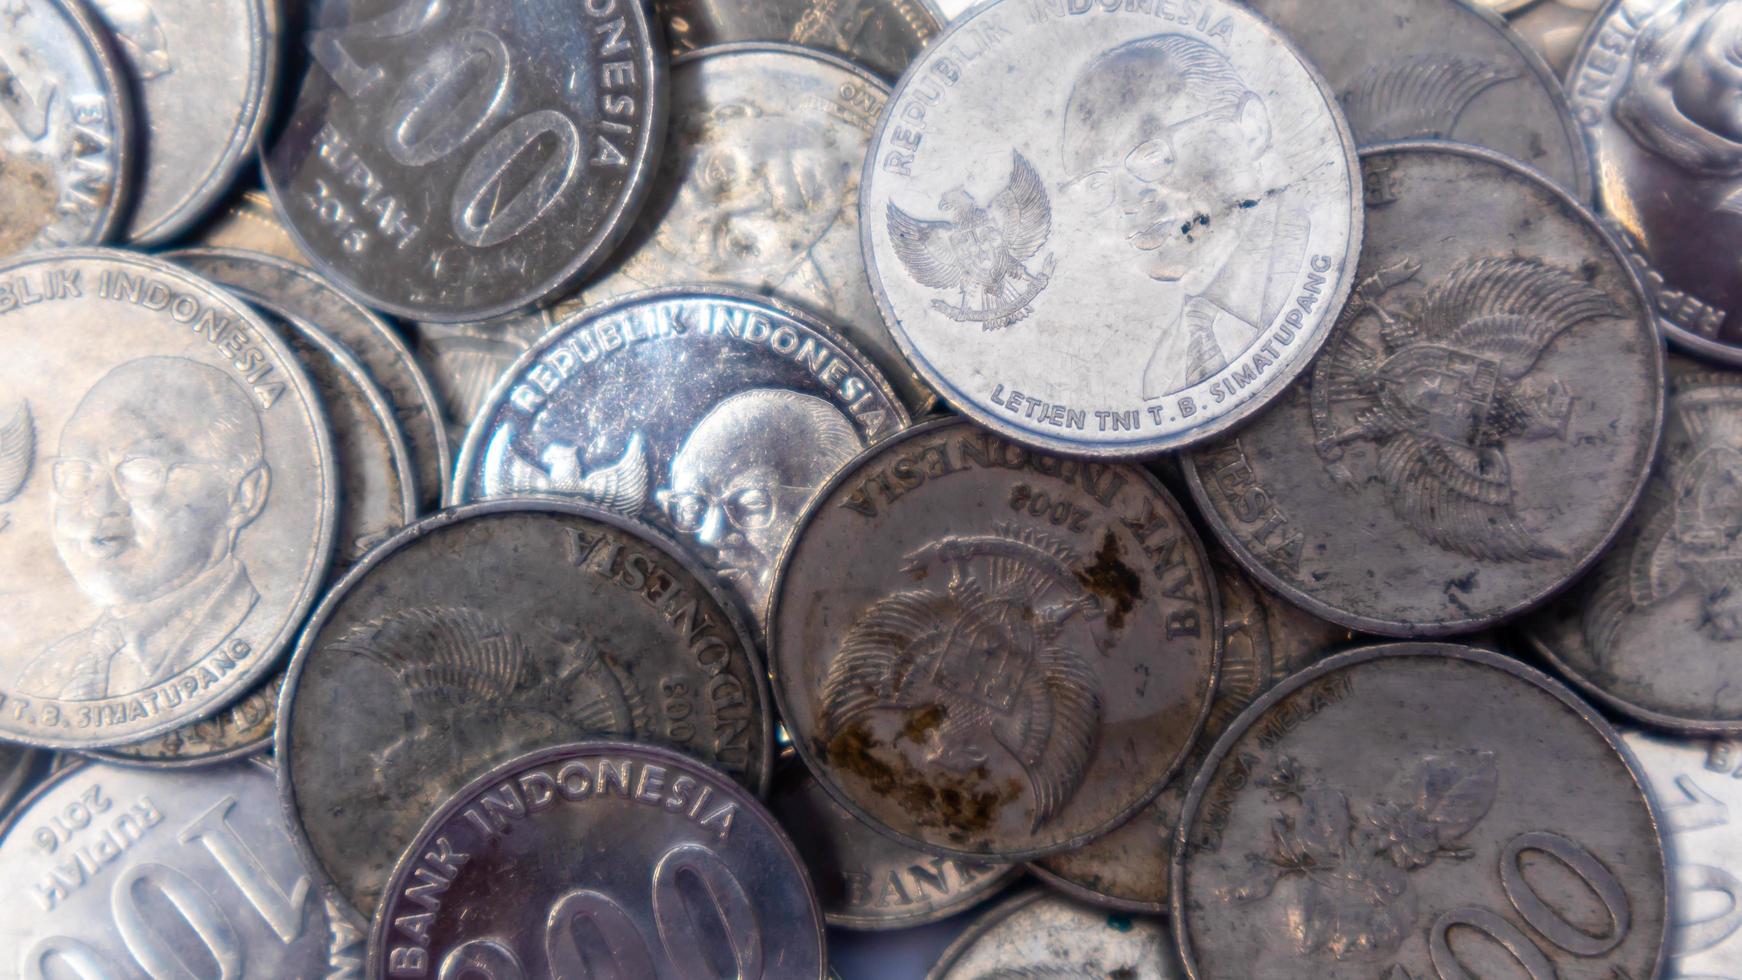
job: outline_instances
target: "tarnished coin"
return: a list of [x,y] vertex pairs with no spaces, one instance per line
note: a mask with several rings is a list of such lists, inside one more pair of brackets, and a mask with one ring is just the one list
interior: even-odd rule
[[371,305],[407,318],[448,322],[484,319],[534,305],[596,266],[626,232],[648,188],[665,126],[665,53],[641,0],[591,0],[578,6],[566,0],[313,0],[301,42],[307,64],[291,118],[264,156],[264,173],[280,218],[320,271]]
[[910,417],[884,378],[865,357],[810,315],[724,286],[702,293],[682,288],[632,295],[579,313],[548,334],[503,377],[469,432],[457,469],[456,492],[461,501],[538,495],[581,499],[628,518],[646,520],[674,534],[737,592],[751,614],[759,617],[771,590],[778,550],[803,508],[819,487],[867,445],[906,427]]
[[1583,36],[1604,0],[1536,0],[1526,8],[1508,14],[1508,25],[1542,56],[1558,77],[1564,77],[1576,54]]
[[1209,708],[1221,648],[1215,590],[1200,543],[1175,502],[1146,471],[1126,465],[1064,459],[1027,450],[966,422],[947,420],[919,426],[868,451],[818,494],[784,550],[768,627],[769,656],[785,724],[806,763],[844,807],[914,846],[938,854],[1018,861],[1074,847],[1116,827],[1152,797],[1180,765]]
[[229,189],[239,170],[253,158],[276,94],[279,68],[280,12],[275,0],[89,0],[93,10],[114,35],[131,84],[142,152],[127,238],[137,245],[159,244],[177,236],[198,222]]
[[1192,488],[1216,534],[1257,578],[1316,614],[1359,630],[1406,637],[1470,632],[1522,611],[1554,593],[1592,562],[1614,536],[1640,493],[1656,450],[1663,409],[1662,345],[1638,283],[1617,246],[1571,196],[1496,154],[1452,144],[1423,142],[1364,153],[1368,229],[1355,292],[1308,378],[1233,438],[1197,449],[1185,462]]
[[1187,445],[1228,428],[1279,394],[1308,365],[1347,295],[1359,249],[1362,223],[1356,154],[1333,91],[1278,33],[1240,4],[1211,0],[1191,6],[1002,0],[974,10],[928,48],[891,96],[867,161],[861,196],[864,247],[878,301],[900,348],[949,404],[1016,441],[1082,456],[1136,456]]
[[275,801],[270,767],[258,762],[239,762],[220,767],[180,773],[151,773],[99,764],[77,765],[57,772],[9,821],[0,840],[0,870],[19,892],[0,924],[0,970],[17,977],[304,977],[353,975],[363,962],[366,940],[361,924],[322,892],[299,865]]
[[1277,683],[1355,639],[1355,634],[1298,610],[1248,578],[1225,553],[1217,551],[1210,556],[1221,606],[1222,663],[1216,693],[1208,719],[1183,769],[1150,804],[1119,828],[1079,848],[1036,861],[1029,866],[1041,879],[1081,900],[1133,912],[1162,913],[1168,909],[1168,869],[1187,790],[1210,745],[1246,706]]
[[1118,978],[1122,980],[1178,980],[1181,976],[1167,926],[1159,919],[1106,913],[1037,888],[989,910],[945,952],[926,980],[1075,980],[1079,978]]
[[665,542],[619,518],[555,501],[475,505],[421,521],[373,553],[327,597],[299,643],[280,704],[281,791],[310,865],[323,870],[362,914],[372,914],[392,863],[436,806],[486,768],[535,748],[588,735],[614,735],[669,744],[720,766],[755,789],[767,786],[771,757],[771,720],[760,659],[722,593]]
[[1176,846],[1172,898],[1177,941],[1193,980],[1373,980],[1481,977],[1644,978],[1659,976],[1669,928],[1665,861],[1654,810],[1613,729],[1566,689],[1509,657],[1465,647],[1417,643],[1375,647],[1332,657],[1275,687],[1244,712],[1217,743],[1192,785]]
[[796,758],[790,758],[777,770],[768,805],[790,836],[811,875],[825,919],[830,926],[862,930],[904,929],[943,919],[978,904],[1006,886],[1021,873],[1021,865],[980,863],[919,852],[888,838],[859,820],[832,798]]
[[679,53],[730,42],[753,41],[785,41],[846,56],[891,78],[899,75],[941,27],[941,17],[928,0],[654,0],[673,49]]
[[278,220],[268,194],[263,189],[249,189],[234,195],[226,205],[218,210],[200,230],[196,238],[206,247],[260,253],[307,266],[309,261]]
[[441,401],[450,446],[462,446],[469,427],[487,405],[491,392],[527,350],[557,324],[553,308],[543,308],[473,323],[445,324],[414,322],[409,324],[416,343],[416,351]]
[[297,355],[255,312],[202,279],[144,256],[94,250],[53,252],[0,266],[0,491],[0,570],[0,737],[61,748],[93,748],[150,737],[212,713],[259,682],[298,631],[322,581],[335,538],[338,480],[326,412]]
[[126,79],[104,29],[91,17],[81,0],[15,0],[0,12],[6,30],[0,34],[0,217],[0,259],[35,248],[101,243],[113,237],[123,216],[133,159],[133,117]]
[[1596,17],[1568,74],[1568,90],[1604,177],[1599,204],[1629,237],[1668,337],[1692,351],[1742,365],[1742,276],[1737,254],[1742,235],[1742,70],[1735,53],[1742,40],[1742,3],[1725,0],[1610,0]]
[[281,670],[219,713],[147,740],[85,753],[90,758],[119,765],[147,768],[184,768],[203,767],[260,754],[271,749],[277,716],[276,705],[285,678]]
[[773,980],[822,980],[828,972],[822,918],[803,863],[790,841],[755,797],[724,775],[676,752],[628,742],[598,741],[541,749],[493,768],[444,801],[400,857],[370,936],[368,978],[481,975],[503,979],[597,976],[678,980],[722,975]]

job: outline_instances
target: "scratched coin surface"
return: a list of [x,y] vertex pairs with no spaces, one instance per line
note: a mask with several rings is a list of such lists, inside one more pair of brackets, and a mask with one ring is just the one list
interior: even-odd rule
[[747,41],[780,41],[841,54],[892,79],[900,74],[941,27],[941,16],[928,0],[655,0],[655,6],[665,27],[668,41],[677,53],[734,42]]
[[948,420],[919,426],[868,451],[818,495],[784,550],[768,627],[768,650],[783,718],[798,751],[829,792],[853,813],[920,849],[952,856],[1017,861],[1074,847],[1117,826],[1156,794],[1178,769],[1208,710],[1221,650],[1216,594],[1200,542],[1171,496],[1145,471],[1128,465],[1064,459],[1025,449],[968,422]]
[[565,0],[315,0],[307,5],[307,29],[300,39],[301,85],[290,119],[264,155],[264,175],[281,219],[319,270],[371,306],[408,318],[449,322],[484,319],[533,305],[596,267],[627,230],[648,188],[665,126],[665,55],[640,0],[597,0],[577,6]]
[[18,893],[0,927],[0,970],[13,977],[302,977],[354,975],[366,953],[365,925],[326,897],[298,862],[277,806],[270,767],[245,760],[194,772],[147,772],[100,764],[75,765],[57,772],[8,821],[0,838],[0,870]]
[[1491,152],[1448,144],[1422,143],[1366,152],[1368,231],[1354,295],[1308,377],[1236,436],[1196,449],[1186,460],[1192,489],[1217,535],[1259,579],[1316,615],[1368,632],[1417,637],[1469,632],[1527,609],[1555,592],[1591,563],[1614,536],[1640,493],[1656,450],[1663,411],[1663,353],[1650,310],[1624,256],[1584,209],[1566,193]]
[[1369,648],[1331,657],[1278,685],[1242,713],[1215,745],[1191,787],[1173,865],[1173,920],[1186,969],[1194,980],[1350,980],[1520,976],[1588,980],[1656,977],[1667,948],[1668,883],[1655,811],[1614,730],[1563,686],[1508,657],[1467,647],[1414,642]]
[[1742,42],[1742,3],[1710,0],[1610,0],[1597,15],[1568,74],[1568,90],[1604,177],[1600,203],[1631,243],[1669,339],[1700,354],[1742,365],[1742,285],[1737,254],[1742,238],[1742,67],[1734,53]]
[[779,980],[822,980],[828,973],[822,918],[804,865],[791,842],[755,796],[723,774],[676,752],[628,742],[594,741],[546,748],[504,762],[443,801],[400,857],[370,936],[368,977],[481,975],[508,980],[547,977],[609,976],[672,980],[725,976]]
[[213,713],[260,681],[293,639],[318,591],[336,538],[338,483],[332,437],[318,390],[290,346],[252,309],[189,273],[142,256],[80,249],[28,257],[0,266],[0,400],[0,694],[6,695],[0,737],[59,748],[91,748],[140,740]]
[[816,490],[866,446],[907,426],[908,414],[876,366],[822,322],[794,308],[723,287],[710,287],[707,293],[678,289],[631,295],[577,314],[540,339],[500,381],[468,434],[457,469],[456,492],[461,501],[530,496],[575,498],[671,532],[736,592],[749,614],[759,617],[771,589],[779,547]]
[[311,866],[323,870],[362,914],[372,915],[393,862],[437,806],[485,769],[534,748],[587,736],[621,736],[671,745],[718,765],[756,790],[767,786],[771,756],[771,721],[760,659],[722,591],[666,542],[620,518],[557,501],[483,504],[424,519],[373,553],[322,604],[300,642],[282,695],[277,745],[286,810],[297,814],[297,835]]
[[105,31],[79,0],[18,0],[0,11],[6,29],[0,36],[0,216],[0,259],[31,249],[102,243],[114,236],[123,217],[133,158],[134,124],[126,77]]
[[1080,978],[1118,978],[1122,980],[1177,980],[1182,977],[1167,925],[1157,918],[1111,914],[1035,888],[988,911],[948,948],[927,976],[927,980],[1076,980]]
[[865,165],[860,221],[873,288],[895,339],[924,379],[954,408],[1019,442],[1075,455],[1134,457],[1191,444],[1230,427],[1282,392],[1309,364],[1347,294],[1359,250],[1362,220],[1357,157],[1334,92],[1276,30],[1238,3],[1124,4],[1000,0],[966,14],[928,47],[892,94]]

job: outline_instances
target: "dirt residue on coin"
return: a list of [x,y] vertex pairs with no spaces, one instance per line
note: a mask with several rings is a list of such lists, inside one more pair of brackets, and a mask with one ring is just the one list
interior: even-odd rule
[[21,251],[35,242],[40,234],[53,220],[59,197],[52,161],[37,154],[0,154],[0,215],[6,215],[6,220],[0,223],[0,255],[9,255]]
[[1077,573],[1079,580],[1085,589],[1106,602],[1106,621],[1111,628],[1118,629],[1123,626],[1126,617],[1142,597],[1142,584],[1139,575],[1124,563],[1121,546],[1115,534],[1110,530],[1105,533],[1102,544],[1095,554],[1095,561]]
[[[897,800],[920,826],[942,828],[958,841],[990,830],[1003,806],[1021,794],[1021,784],[1012,780],[1003,790],[989,789],[984,768],[962,776],[940,768],[924,771],[913,767],[897,752],[878,752],[883,744],[860,722],[854,722],[817,749],[831,765],[864,780],[875,794]],[[942,721],[941,710],[933,721],[927,712],[918,712],[903,729],[902,737],[911,737]]]
[[909,712],[909,716],[898,737],[904,738],[917,744],[924,744],[927,733],[938,728],[944,720],[945,710],[942,705],[932,705]]

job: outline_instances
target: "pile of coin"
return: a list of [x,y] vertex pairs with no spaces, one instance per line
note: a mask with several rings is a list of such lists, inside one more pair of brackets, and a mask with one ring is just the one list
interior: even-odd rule
[[1742,0],[1383,0],[992,0],[950,12],[911,0],[0,0],[0,873],[19,887],[0,921],[0,976],[496,978],[1191,978],[1195,980],[1742,977],[1742,842],[1728,819],[1742,789],[1742,225]]

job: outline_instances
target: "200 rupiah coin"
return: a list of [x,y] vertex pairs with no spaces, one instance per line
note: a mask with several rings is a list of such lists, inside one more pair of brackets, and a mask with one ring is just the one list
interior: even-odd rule
[[926,976],[926,980],[988,980],[992,978],[1118,978],[1122,980],[1178,980],[1182,976],[1167,925],[1158,918],[1113,915],[1036,887],[985,912],[944,952]]
[[1112,829],[1152,798],[1180,765],[1209,708],[1221,653],[1216,593],[1200,543],[1174,501],[1146,471],[1128,465],[1061,458],[1026,449],[969,422],[946,420],[915,427],[866,451],[817,495],[784,548],[768,625],[768,649],[783,719],[801,756],[830,793],[851,812],[910,845],[939,855],[1018,861],[1071,848]]
[[674,51],[680,53],[733,42],[778,41],[824,50],[850,58],[890,78],[898,76],[941,28],[941,16],[927,0],[654,0]]
[[1350,286],[1361,239],[1360,181],[1352,139],[1333,91],[1275,29],[1240,4],[1152,5],[999,0],[969,12],[926,50],[893,93],[864,166],[860,221],[873,287],[895,339],[926,381],[953,407],[1018,442],[1080,456],[1134,457],[1195,443],[1229,428],[1284,391],[1323,342]]
[[1402,636],[1448,635],[1480,629],[1543,602],[1591,564],[1617,533],[1641,491],[1657,447],[1663,411],[1663,347],[1642,290],[1619,248],[1580,204],[1558,187],[1488,150],[1425,141],[1364,152],[1368,228],[1355,293],[1307,379],[1237,434],[1197,449],[1185,459],[1190,485],[1216,535],[1260,581],[1323,618],[1368,632]]

